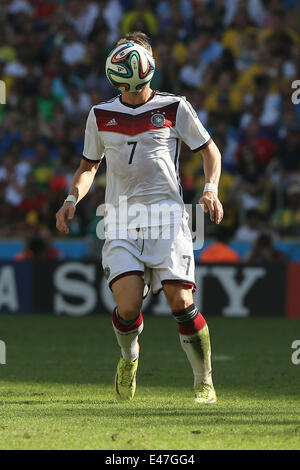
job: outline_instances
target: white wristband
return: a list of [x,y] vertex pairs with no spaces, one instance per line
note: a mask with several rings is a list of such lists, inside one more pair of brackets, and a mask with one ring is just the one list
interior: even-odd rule
[[73,202],[74,206],[76,206],[77,200],[75,196],[73,195],[68,195],[66,199],[65,198],[64,203],[67,202]]
[[217,195],[218,195],[218,188],[216,184],[208,182],[208,183],[205,184],[203,192],[204,193],[208,191],[213,192]]

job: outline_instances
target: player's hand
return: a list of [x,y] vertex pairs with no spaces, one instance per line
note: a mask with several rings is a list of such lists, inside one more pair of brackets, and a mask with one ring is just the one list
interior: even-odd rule
[[72,220],[74,217],[75,212],[76,208],[73,202],[65,202],[56,214],[56,228],[61,232],[67,234],[69,233],[69,228],[67,224],[67,220]]
[[211,221],[217,223],[215,224],[220,224],[223,218],[224,213],[223,211],[223,207],[220,201],[215,193],[211,191],[206,191],[200,199],[198,204],[203,204],[205,213],[209,213]]

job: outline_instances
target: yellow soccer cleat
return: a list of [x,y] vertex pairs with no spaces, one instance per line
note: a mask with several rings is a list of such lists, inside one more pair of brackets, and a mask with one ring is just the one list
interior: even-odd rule
[[136,389],[136,374],[138,366],[138,359],[133,362],[122,358],[120,358],[117,368],[115,379],[115,391],[118,400],[126,401],[125,400],[129,401],[133,399]]
[[195,402],[199,404],[212,404],[217,403],[217,396],[215,391],[213,385],[205,384],[201,384],[197,385],[194,390],[195,390]]

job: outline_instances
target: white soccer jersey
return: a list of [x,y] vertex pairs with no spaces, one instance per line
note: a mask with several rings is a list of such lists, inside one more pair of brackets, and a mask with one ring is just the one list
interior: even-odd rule
[[[105,154],[107,167],[107,176],[105,202],[118,209],[121,195],[127,197],[127,209],[136,204],[142,204],[149,208],[154,205],[170,205],[178,207],[178,216],[182,218],[184,207],[179,175],[179,157],[182,140],[186,143],[192,151],[197,151],[206,146],[210,140],[210,136],[201,123],[190,103],[183,97],[156,91],[146,103],[135,106],[122,103],[121,95],[93,107],[88,116],[85,134],[83,157],[90,161],[100,161]],[[149,219],[143,226],[149,226],[156,223]]]

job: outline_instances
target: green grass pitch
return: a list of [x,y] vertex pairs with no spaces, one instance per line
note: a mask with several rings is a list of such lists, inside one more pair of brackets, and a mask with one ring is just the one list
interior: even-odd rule
[[0,365],[0,449],[134,449],[165,450],[232,449],[300,449],[300,367],[291,363],[291,342],[300,338],[300,321],[276,318],[238,319],[208,318],[212,338],[214,379],[219,401],[217,405],[196,406],[193,402],[191,369],[179,344],[176,323],[169,317],[144,316],[145,325],[141,340],[141,353],[136,397],[132,403],[115,403],[113,392],[113,378],[119,352],[111,326],[111,319],[108,315],[76,318],[37,315],[32,316],[0,315],[0,339],[5,341],[7,349],[7,365]]

